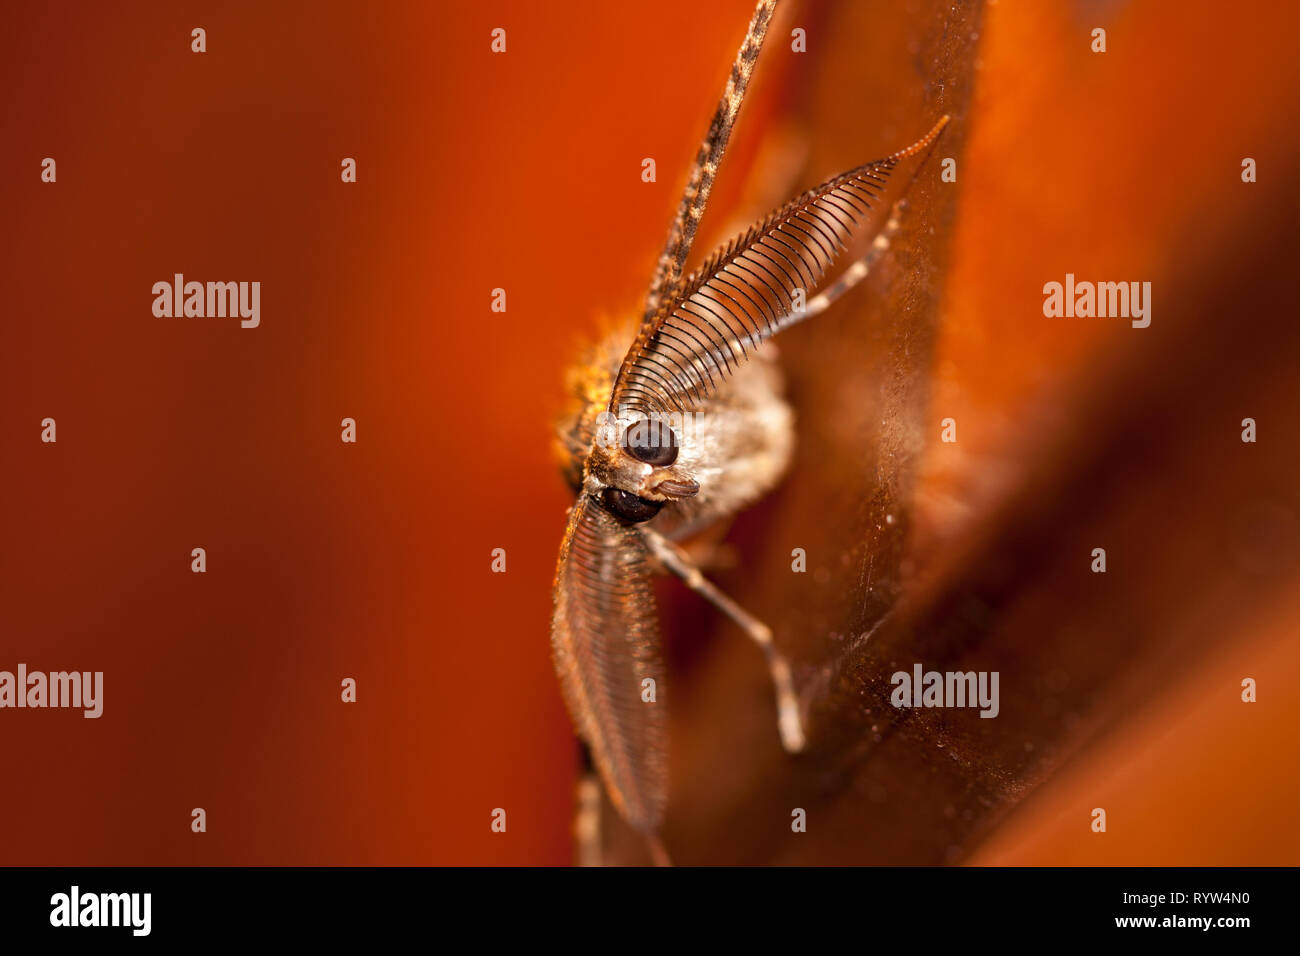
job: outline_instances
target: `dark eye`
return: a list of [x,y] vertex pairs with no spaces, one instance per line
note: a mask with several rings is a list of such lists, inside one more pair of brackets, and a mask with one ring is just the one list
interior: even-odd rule
[[661,510],[663,502],[647,500],[617,488],[607,487],[602,491],[602,502],[605,508],[617,517],[630,523],[638,523],[650,520]]
[[631,456],[644,463],[657,467],[669,466],[676,461],[678,454],[678,443],[674,432],[668,425],[660,421],[644,418],[638,420],[627,429],[624,436],[623,447]]

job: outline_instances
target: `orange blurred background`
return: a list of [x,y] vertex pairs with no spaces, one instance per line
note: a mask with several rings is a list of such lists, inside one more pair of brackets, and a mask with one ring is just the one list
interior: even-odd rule
[[[474,864],[567,862],[575,752],[549,656],[550,581],[569,498],[553,466],[549,418],[577,343],[638,306],[685,173],[751,11],[750,0],[654,5],[609,4],[226,4],[210,10],[156,2],[118,8],[27,5],[4,12],[0,173],[7,211],[0,355],[3,544],[0,548],[0,669],[105,671],[104,717],[36,710],[0,711],[2,864]],[[1257,4],[1221,18],[1209,4],[1024,5],[1001,2],[986,8],[933,399],[967,423],[959,460],[930,455],[923,490],[931,501],[971,501],[1002,437],[993,425],[1127,331],[1099,323],[1061,336],[1006,307],[1078,263],[1113,279],[1159,270],[1184,229],[1214,230],[1238,203],[1294,206],[1295,132],[1281,128],[1300,83],[1292,48],[1298,16],[1283,5]],[[1295,654],[1295,613],[1276,616],[1230,664],[1271,675],[1271,700],[1249,717],[1235,701],[1201,705],[1221,668],[1211,660],[1049,782],[995,834],[974,862],[1293,863],[1297,859]],[[151,286],[177,273],[199,281],[260,280],[262,325],[246,331],[233,319],[156,319]],[[1079,775],[1126,805],[1130,836],[1099,846],[1078,823]],[[765,125],[801,106],[769,82],[747,106],[728,178],[749,167]],[[1218,789],[1182,821],[1169,812],[1188,773]],[[853,36],[827,33],[821,68],[854,54]],[[841,148],[863,159],[894,146],[869,130]],[[1086,52],[1092,19],[1111,28],[1105,62]],[[936,548],[951,517],[934,508],[919,531]],[[739,201],[736,184],[720,187],[714,230]],[[1240,156],[1259,159],[1260,183],[1239,183]],[[641,157],[657,157],[658,183],[640,182]],[[508,54],[490,53],[490,30],[507,28]],[[42,418],[57,419],[58,444],[40,443]],[[342,678],[357,679],[358,703],[340,703]],[[357,159],[358,183],[340,182],[342,158]],[[56,158],[58,183],[40,182],[40,161]],[[207,549],[207,573],[190,573],[193,547]],[[190,52],[191,28],[207,30],[207,53]],[[357,420],[357,444],[340,442],[342,418]],[[495,807],[509,812],[505,836],[488,827]],[[508,573],[489,573],[496,547],[507,549]],[[192,808],[207,810],[207,833],[190,832]],[[508,311],[489,311],[495,287],[507,289]],[[1197,742],[1161,743],[1184,723]],[[1080,179],[1123,198],[1100,204]]]

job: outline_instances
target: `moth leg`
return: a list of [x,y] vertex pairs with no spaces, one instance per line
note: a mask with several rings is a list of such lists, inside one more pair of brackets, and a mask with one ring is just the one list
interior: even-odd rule
[[587,746],[579,741],[580,758],[583,768],[576,790],[576,810],[574,824],[575,854],[578,867],[602,866],[601,827],[602,789]]
[[[579,739],[578,744],[582,772],[577,785],[574,830],[576,865],[580,867],[600,867],[604,865],[601,822],[603,799],[603,788],[594,766],[590,750],[584,742]],[[672,867],[671,859],[662,841],[656,833],[646,834],[647,848],[654,867]]]
[[751,615],[709,581],[681,548],[654,531],[642,528],[642,532],[652,552],[661,563],[688,586],[733,620],[762,650],[766,658],[775,692],[778,715],[778,728],[783,745],[788,752],[797,753],[805,746],[805,737],[789,664],[774,644],[771,629]]
[[647,836],[647,843],[654,867],[670,867],[673,865],[665,847],[661,839],[656,835],[652,834]]
[[677,546],[683,550],[700,570],[705,573],[729,570],[738,564],[738,556],[733,546],[727,542],[726,537],[733,522],[731,515],[712,520],[705,528],[697,532],[689,531],[686,539],[678,539]]
[[907,199],[900,199],[893,207],[889,218],[866,252],[850,266],[836,281],[806,303],[805,310],[799,321],[805,321],[823,312],[866,277],[874,266],[888,249],[892,240],[899,230],[901,220],[907,209]]

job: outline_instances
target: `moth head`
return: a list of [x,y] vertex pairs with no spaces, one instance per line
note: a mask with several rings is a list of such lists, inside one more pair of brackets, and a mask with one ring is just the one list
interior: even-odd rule
[[701,488],[693,476],[676,464],[680,448],[680,438],[669,423],[647,416],[617,419],[612,413],[605,413],[599,422],[588,463],[588,486],[607,510],[624,521],[638,523],[650,520],[669,502],[695,496]]

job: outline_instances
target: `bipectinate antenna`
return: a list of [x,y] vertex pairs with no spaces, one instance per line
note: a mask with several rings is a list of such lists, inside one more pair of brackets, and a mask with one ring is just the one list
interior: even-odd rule
[[737,54],[716,111],[696,157],[646,297],[643,322],[649,323],[658,312],[663,300],[671,297],[678,285],[716,176],[776,6],[776,0],[760,0],[750,21],[745,38]]

